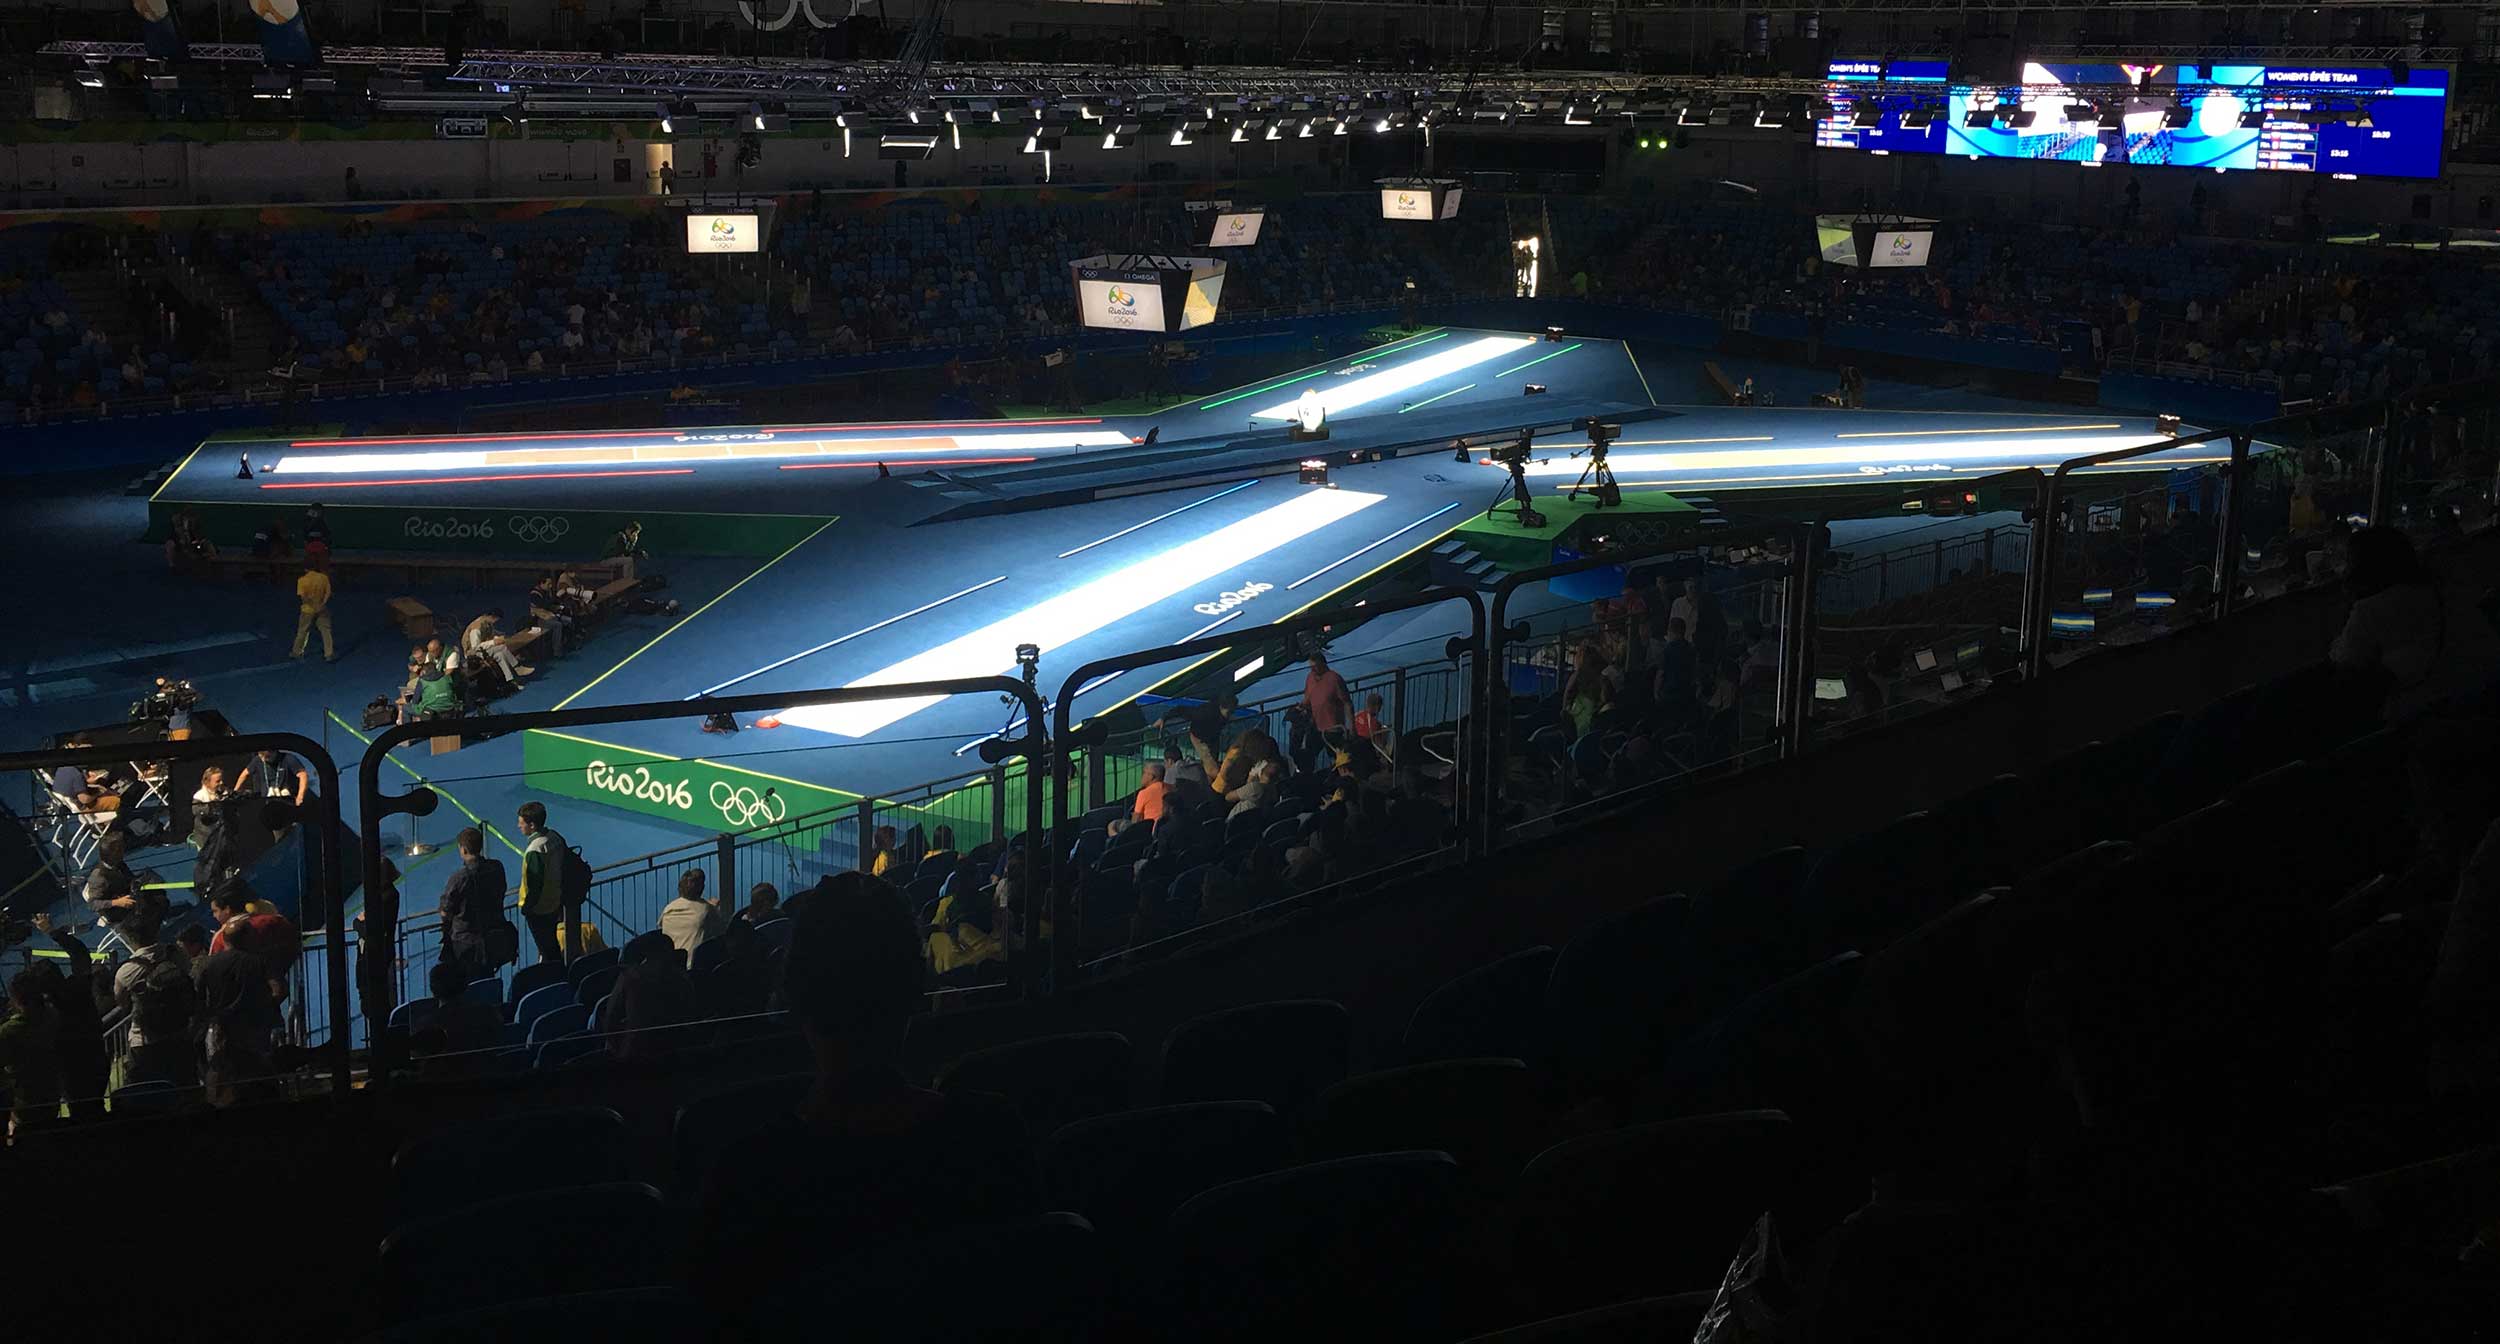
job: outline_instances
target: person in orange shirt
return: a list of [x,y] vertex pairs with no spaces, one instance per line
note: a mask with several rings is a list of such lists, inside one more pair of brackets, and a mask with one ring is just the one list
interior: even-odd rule
[[290,657],[299,659],[306,655],[309,633],[317,627],[321,637],[325,661],[336,662],[336,657],[331,619],[327,610],[332,594],[331,580],[318,568],[307,568],[298,579],[296,589],[299,599],[299,617]]
[[1149,762],[1142,768],[1143,782],[1134,797],[1131,812],[1132,819],[1152,827],[1162,815],[1168,788],[1164,779],[1164,767],[1161,762]]

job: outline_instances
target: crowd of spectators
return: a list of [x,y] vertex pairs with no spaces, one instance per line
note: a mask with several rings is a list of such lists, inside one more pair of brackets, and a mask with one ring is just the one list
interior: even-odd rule
[[98,409],[122,399],[208,390],[222,381],[200,362],[215,356],[222,334],[213,320],[161,277],[126,270],[112,281],[112,291],[90,289],[88,302],[108,291],[120,311],[86,311],[59,277],[76,271],[105,275],[114,262],[104,234],[94,229],[32,229],[0,241],[0,381],[0,405],[37,414],[53,408]]
[[219,231],[210,242],[223,263],[239,271],[281,321],[287,343],[275,353],[274,372],[283,379],[404,378],[435,386],[562,370],[571,365],[674,355],[795,353],[795,323],[785,312],[777,323],[732,277],[698,271],[660,217],[577,210],[528,220],[400,229],[358,223],[338,231],[295,231],[268,238]]

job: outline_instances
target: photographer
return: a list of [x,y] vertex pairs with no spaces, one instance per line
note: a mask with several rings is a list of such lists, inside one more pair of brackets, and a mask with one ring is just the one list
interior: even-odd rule
[[648,558],[647,552],[641,549],[640,541],[642,526],[638,520],[629,522],[611,537],[602,550],[601,559],[615,562],[619,577],[628,580],[639,580],[638,563]]

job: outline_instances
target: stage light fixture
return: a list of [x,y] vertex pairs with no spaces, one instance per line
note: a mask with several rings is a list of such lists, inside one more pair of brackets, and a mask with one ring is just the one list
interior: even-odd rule
[[660,129],[663,134],[675,134],[670,105],[664,102],[658,105],[659,123]]
[[1902,119],[1902,125],[1905,130],[1926,130],[1934,123],[1938,110],[1931,105],[1920,105],[1905,112]]
[[1036,126],[1029,134],[1022,151],[1027,154],[1040,153],[1047,154],[1057,150],[1066,133],[1064,127],[1054,126]]
[[2174,130],[2183,128],[2189,125],[2193,118],[2193,110],[2184,102],[2174,102],[2163,109],[2162,122],[2164,128]]
[[2078,102],[2065,105],[2063,109],[2064,115],[2069,124],[2074,126],[2097,125],[2101,120],[2101,111],[2096,104],[2088,102]]
[[1193,132],[1202,131],[1207,128],[1208,122],[1201,120],[1184,120],[1175,124],[1170,137],[1170,144],[1176,147],[1187,146],[1196,143]]
[[1345,117],[1334,118],[1334,124],[1331,136],[1341,137],[1347,135],[1349,131],[1349,123]]
[[1992,127],[1997,118],[1995,108],[1973,108],[1965,112],[1964,124],[1967,129],[1982,129]]
[[1861,129],[1877,127],[1881,124],[1883,113],[1880,103],[1870,99],[1860,101],[1853,109],[1851,119],[1853,126]]
[[934,131],[924,132],[905,132],[880,134],[878,144],[878,158],[888,160],[926,160],[933,155],[939,137]]
[[[105,80],[101,70],[93,66],[81,66],[75,74],[76,83],[82,87],[92,89],[101,89],[105,87]],[[265,96],[256,92],[255,96]]]
[[1297,132],[1297,138],[1311,138],[1314,134],[1314,119],[1307,119],[1301,122]]
[[2028,107],[2021,107],[2005,113],[2002,119],[2007,127],[2014,129],[2028,129],[2036,123],[2037,115],[2036,109]]
[[1115,150],[1128,147],[1140,130],[1139,124],[1130,122],[1110,123],[1101,147],[1106,150]]

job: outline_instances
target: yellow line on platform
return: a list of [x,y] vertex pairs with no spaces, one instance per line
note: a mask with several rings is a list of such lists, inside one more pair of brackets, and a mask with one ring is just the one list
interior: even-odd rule
[[824,523],[715,597],[665,629],[631,654],[554,706],[556,710],[563,710],[622,668],[762,574],[836,522],[839,518],[827,518]]
[[1618,342],[1619,346],[1625,353],[1643,387],[1645,399],[1654,407],[1658,404],[1635,354],[1631,351],[1627,342]]
[[[393,765],[449,803],[476,825],[502,843],[517,856],[523,854],[523,848],[514,842],[490,822],[486,821],[445,789],[432,783],[421,773],[393,756],[388,758]],[[372,740],[334,711],[324,710],[329,718],[352,737],[370,747]]]
[[205,448],[207,441],[203,440],[193,448],[174,472],[169,474],[150,496],[149,502],[152,506],[166,489],[188,469],[200,451]]

